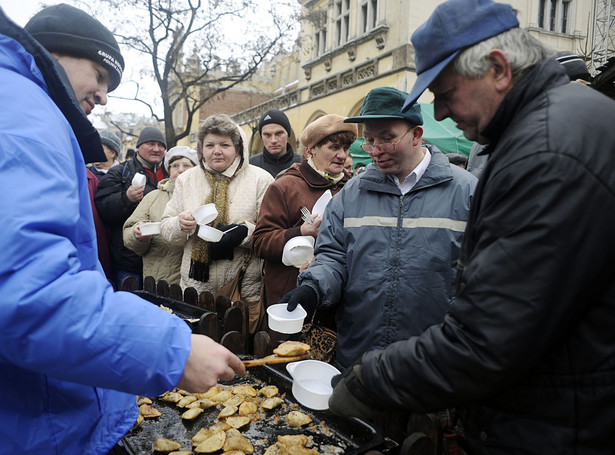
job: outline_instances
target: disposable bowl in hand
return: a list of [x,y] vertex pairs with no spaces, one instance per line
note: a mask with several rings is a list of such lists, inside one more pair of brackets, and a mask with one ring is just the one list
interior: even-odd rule
[[197,207],[193,212],[193,216],[197,222],[197,224],[204,225],[209,223],[213,221],[219,215],[214,203],[210,203]]
[[139,226],[141,233],[141,235],[146,236],[154,235],[156,234],[160,234],[161,229],[160,228],[161,223],[159,222],[150,222],[139,225]]
[[281,303],[279,304],[272,305],[267,308],[268,318],[268,324],[270,329],[280,333],[288,334],[299,333],[302,329],[304,320],[307,314],[301,305],[298,305],[292,312],[286,311],[287,303]]
[[144,174],[140,173],[136,173],[133,178],[131,182],[132,186],[140,186],[145,185],[146,181],[146,177]]
[[198,236],[203,240],[215,243],[220,241],[224,234],[224,232],[210,226],[205,225],[201,224],[198,228]]
[[283,250],[282,261],[284,265],[300,268],[304,263],[311,261],[314,256],[314,238],[310,236],[299,236],[290,239],[285,245]]
[[338,369],[327,363],[315,360],[305,360],[287,364],[286,368],[293,379],[292,390],[292,394],[298,402],[309,409],[318,410],[324,410],[328,409],[328,401],[332,393],[331,379],[336,375],[341,373]]

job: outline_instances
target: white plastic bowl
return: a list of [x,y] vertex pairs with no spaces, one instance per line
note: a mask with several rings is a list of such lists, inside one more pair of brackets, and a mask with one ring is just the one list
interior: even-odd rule
[[282,261],[285,266],[293,266],[299,268],[307,262],[311,261],[314,256],[314,238],[311,236],[299,236],[291,239],[286,243],[283,250]]
[[279,304],[272,305],[267,308],[268,318],[268,324],[270,329],[280,333],[289,334],[299,333],[302,329],[304,320],[307,315],[307,313],[300,304],[292,312],[286,311],[287,303],[281,303]]
[[213,203],[209,203],[198,207],[193,211],[193,216],[197,222],[197,224],[205,225],[213,221],[218,215],[218,211]]
[[225,232],[209,226],[202,224],[198,228],[198,236],[202,239],[206,241],[213,242],[219,242],[223,236]]
[[132,186],[140,186],[145,185],[146,181],[146,177],[144,174],[140,173],[136,173],[133,177],[132,181],[131,182]]
[[287,364],[286,368],[293,379],[292,394],[298,402],[309,409],[318,410],[324,410],[328,409],[328,401],[332,393],[331,379],[336,375],[341,373],[338,369],[327,363],[315,360],[305,360]]
[[151,235],[160,234],[161,229],[160,228],[161,223],[159,222],[149,222],[139,225],[139,226],[141,233],[143,236],[147,236]]

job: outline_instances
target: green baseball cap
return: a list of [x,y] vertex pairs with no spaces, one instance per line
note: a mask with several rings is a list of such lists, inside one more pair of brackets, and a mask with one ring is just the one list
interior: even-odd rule
[[408,95],[407,93],[392,87],[379,87],[368,92],[363,102],[359,116],[345,118],[344,123],[361,123],[368,119],[401,119],[406,121],[413,125],[423,125],[423,120],[420,105],[417,103],[405,112],[400,111]]

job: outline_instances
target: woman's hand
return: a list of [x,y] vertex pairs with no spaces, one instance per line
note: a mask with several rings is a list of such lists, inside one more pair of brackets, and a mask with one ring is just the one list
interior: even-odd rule
[[133,230],[135,236],[138,241],[144,241],[142,242],[148,241],[151,239],[151,235],[146,236],[142,235],[141,231],[139,226],[145,223],[146,222],[141,221],[134,225]]
[[305,222],[301,225],[300,231],[302,236],[311,236],[315,238],[317,237],[322,220],[319,214],[318,216],[313,216],[313,223],[309,223]]
[[195,219],[190,211],[185,211],[180,213],[178,217],[180,229],[184,232],[191,234],[195,231],[197,223]]

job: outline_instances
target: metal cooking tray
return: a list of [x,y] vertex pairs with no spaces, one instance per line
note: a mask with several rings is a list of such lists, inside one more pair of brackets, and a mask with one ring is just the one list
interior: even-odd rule
[[[258,389],[268,384],[275,385],[279,388],[281,397],[285,397],[285,403],[272,411],[268,411],[260,421],[251,423],[239,431],[248,438],[254,447],[254,454],[263,454],[268,447],[276,442],[278,435],[293,434],[304,434],[313,437],[315,447],[320,454],[360,454],[382,445],[383,437],[373,426],[359,419],[339,417],[327,411],[313,411],[299,405],[291,394],[292,382],[290,378],[281,372],[281,367],[266,366],[251,368],[245,376],[237,377],[232,381],[220,383],[230,385],[249,384]],[[181,414],[186,410],[177,408],[174,404],[154,400],[154,406],[164,415],[154,419],[147,419],[138,427],[130,431],[123,439],[126,449],[131,455],[153,455],[153,443],[157,438],[162,437],[173,440],[182,444],[181,450],[192,450],[191,439],[197,431],[216,422],[219,411],[216,407],[211,408],[192,421],[182,421]],[[289,426],[283,417],[291,410],[298,410],[312,416],[313,423],[302,428]]]
[[194,333],[204,333],[201,323],[202,317],[210,312],[207,310],[181,301],[158,295],[157,294],[142,290],[134,290],[132,293],[158,306],[163,306],[173,311],[173,314],[179,317],[189,325]]

